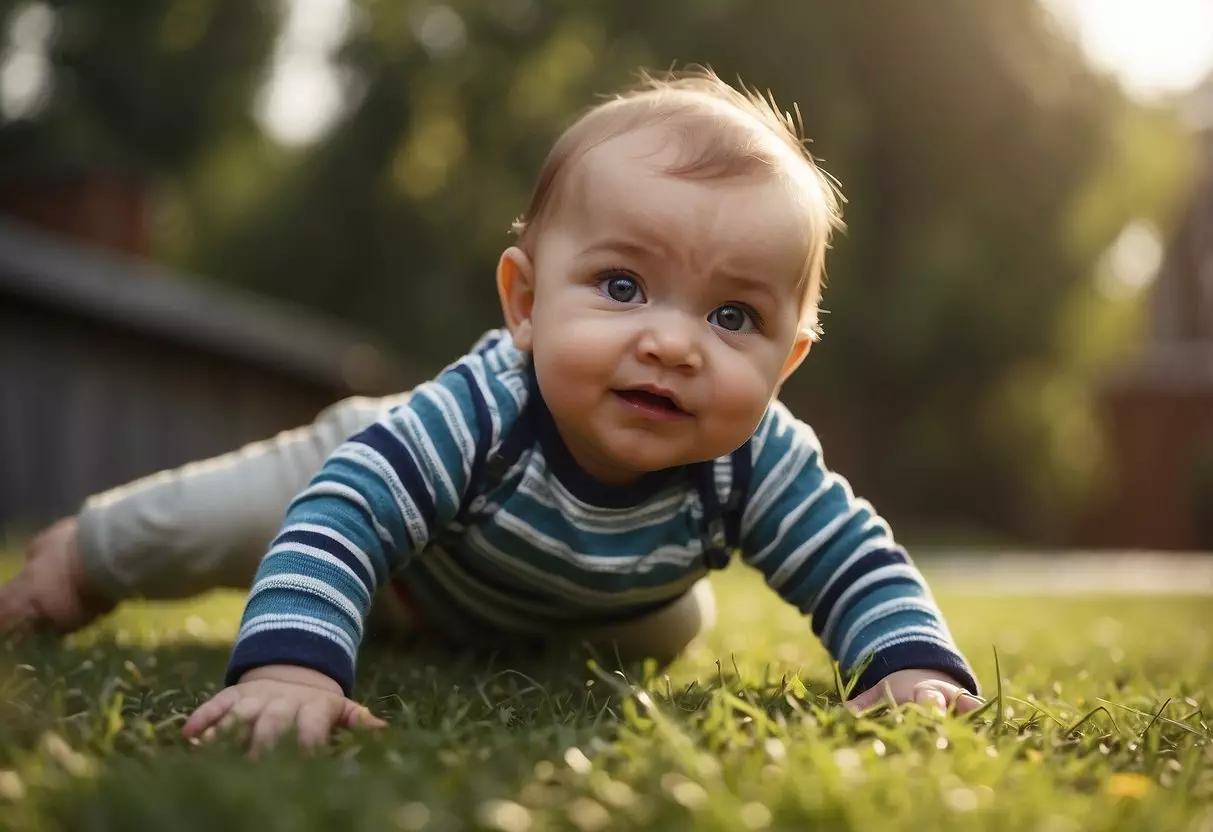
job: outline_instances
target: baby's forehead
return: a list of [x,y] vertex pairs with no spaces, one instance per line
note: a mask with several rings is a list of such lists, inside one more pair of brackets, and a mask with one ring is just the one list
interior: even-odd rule
[[793,191],[775,170],[765,166],[723,174],[718,171],[713,175],[706,171],[686,171],[690,157],[679,134],[659,126],[642,128],[612,137],[588,149],[571,162],[561,187],[563,192],[558,214],[596,212],[615,207],[621,202],[642,215],[646,213],[647,199],[655,190],[664,191],[670,186],[701,186],[694,189],[707,202],[729,201],[737,191],[763,186],[774,199],[771,189],[776,187],[790,200]]
[[550,218],[555,222],[594,225],[623,216],[636,217],[639,223],[649,221],[668,228],[672,217],[690,217],[699,211],[709,223],[713,214],[731,214],[735,223],[745,226],[757,218],[729,208],[752,203],[758,209],[774,209],[779,216],[792,222],[777,222],[783,236],[803,242],[813,227],[812,211],[804,204],[804,192],[778,167],[766,164],[740,165],[724,170],[720,161],[709,166],[695,148],[688,148],[686,133],[667,124],[643,126],[608,137],[570,159]]
[[[769,106],[713,83],[710,90],[667,87],[629,94],[591,109],[562,134],[551,150],[537,180],[528,209],[514,226],[524,247],[531,246],[549,221],[564,214],[570,195],[575,195],[591,162],[605,149],[641,134],[656,141],[639,154],[651,163],[659,156],[663,175],[679,178],[720,181],[756,177],[782,179],[799,202],[810,211],[814,233],[827,238],[836,212],[829,186],[824,183],[790,125]],[[635,159],[625,159],[614,164],[616,169]]]
[[650,180],[681,180],[719,186],[719,199],[728,199],[727,192],[738,186],[759,185],[776,185],[788,199],[801,204],[810,196],[811,186],[806,188],[794,169],[795,161],[774,159],[775,152],[741,151],[735,137],[710,135],[702,123],[686,119],[631,125],[592,139],[570,154],[551,195],[555,216],[601,204],[607,196],[632,202],[642,199],[641,188]]
[[590,113],[562,139],[568,144],[567,159],[573,171],[606,148],[626,145],[631,152],[657,164],[669,175],[694,178],[726,178],[745,175],[769,175],[773,172],[789,173],[798,168],[807,168],[806,160],[769,128],[753,117],[725,103],[695,93],[683,93],[644,107],[644,100],[614,102]]

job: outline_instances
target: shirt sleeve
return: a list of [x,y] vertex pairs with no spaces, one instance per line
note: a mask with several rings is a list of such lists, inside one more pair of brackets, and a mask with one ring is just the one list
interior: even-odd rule
[[113,601],[131,597],[164,598],[188,597],[221,586],[247,588],[262,556],[279,528],[288,503],[309,483],[324,461],[350,435],[367,426],[393,406],[407,400],[407,393],[385,399],[349,398],[326,408],[312,423],[217,457],[156,474],[89,498],[78,514],[78,549],[91,588]]
[[437,532],[456,517],[469,484],[483,429],[493,435],[501,421],[493,395],[488,395],[483,364],[472,370],[467,363],[451,367],[437,379],[415,388],[411,397],[337,448],[304,490],[291,502],[280,530],[257,569],[226,676],[227,684],[233,684],[248,670],[273,663],[310,667],[336,680],[348,695],[352,687],[357,653],[370,604],[378,588],[415,553],[422,551]]
[[855,498],[846,480],[825,468],[820,445],[814,431],[777,402],[770,407],[752,441],[753,475],[742,519],[742,544],[744,560],[761,571],[772,588],[812,619],[812,629],[847,676],[870,657],[871,661],[858,680],[856,692],[868,689],[892,672],[913,668],[945,672],[973,694],[979,689],[971,668],[954,643],[940,611],[920,573],[905,550],[894,542],[889,526],[866,501]]

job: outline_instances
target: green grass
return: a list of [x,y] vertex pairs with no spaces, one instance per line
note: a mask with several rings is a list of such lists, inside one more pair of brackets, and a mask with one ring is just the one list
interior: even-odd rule
[[632,667],[623,675],[588,666],[586,655],[523,659],[364,651],[356,694],[392,724],[380,733],[343,734],[329,751],[311,758],[287,746],[256,763],[244,760],[233,738],[193,748],[178,738],[184,716],[218,684],[242,599],[216,595],[190,605],[132,605],[65,644],[47,638],[0,646],[0,828],[105,830],[494,829],[677,829],[1034,830],[1213,830],[1213,707],[1213,617],[1209,598],[974,598],[939,592],[953,630],[996,703],[977,719],[937,718],[911,710],[855,720],[839,707],[830,663],[804,623],[748,573],[734,569],[719,581],[722,622],[709,641],[663,673]]

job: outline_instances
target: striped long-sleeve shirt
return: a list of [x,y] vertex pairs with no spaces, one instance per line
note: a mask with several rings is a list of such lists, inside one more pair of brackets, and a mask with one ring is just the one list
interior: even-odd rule
[[[527,356],[515,348],[507,332],[492,332],[465,356],[332,454],[307,488],[294,501],[254,580],[226,678],[231,684],[250,668],[271,664],[296,664],[326,673],[349,693],[366,616],[376,592],[392,579],[404,587],[427,627],[458,641],[540,636],[572,627],[599,625],[643,615],[679,597],[706,574],[703,498],[685,469],[668,469],[623,487],[600,484],[575,466],[534,384]],[[776,401],[747,445],[752,471],[740,511],[741,556],[787,601],[811,617],[813,630],[846,673],[871,656],[860,690],[898,669],[921,668],[946,672],[974,693],[978,688],[918,570],[868,503],[855,498],[845,480],[825,468],[816,434]],[[711,463],[722,498],[730,491],[732,461],[726,457]],[[491,471],[507,437],[515,447],[507,470]]]

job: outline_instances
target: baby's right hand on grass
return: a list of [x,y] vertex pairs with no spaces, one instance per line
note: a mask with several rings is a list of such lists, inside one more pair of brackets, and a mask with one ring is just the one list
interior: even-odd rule
[[272,747],[285,732],[295,729],[302,747],[311,749],[325,743],[335,728],[360,726],[379,728],[388,724],[371,714],[367,708],[345,697],[336,681],[317,671],[297,666],[274,665],[254,669],[244,674],[239,683],[224,689],[198,708],[185,723],[182,734],[189,740],[198,737],[214,728],[224,730],[241,724],[249,729],[249,750],[252,757]]

